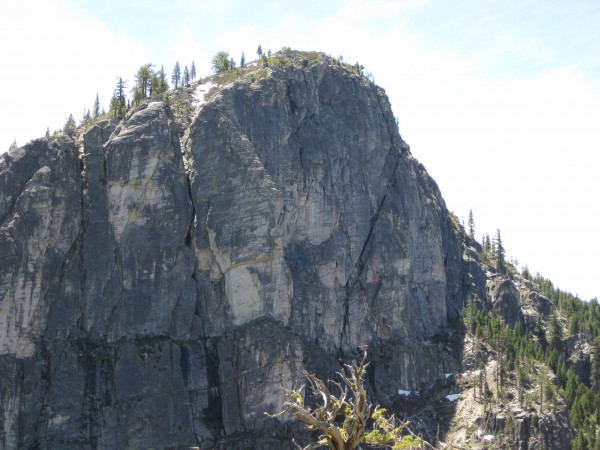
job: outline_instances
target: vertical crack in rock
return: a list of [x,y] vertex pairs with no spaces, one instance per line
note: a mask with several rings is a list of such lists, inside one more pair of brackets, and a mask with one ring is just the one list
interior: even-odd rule
[[421,297],[420,293],[423,292],[417,287],[416,287],[412,289],[413,297],[415,300],[417,304],[418,311],[418,315],[423,331],[424,335],[427,334],[427,328],[425,323],[424,322],[423,317],[425,312],[424,311],[421,304]]
[[344,316],[340,342],[341,346],[349,326],[349,320],[350,298],[354,289],[359,282],[365,266],[364,256],[369,243],[372,237],[373,233],[375,227],[384,203],[387,197],[387,192],[380,201],[375,213],[371,219],[370,229],[364,242],[361,251],[350,276],[347,280],[345,286],[346,294],[344,306]]
[[[340,349],[343,345],[344,339],[350,324],[349,322],[350,310],[350,299],[355,287],[360,281],[365,265],[365,253],[371,240],[373,233],[394,178],[402,156],[394,147],[390,147],[385,161],[394,158],[393,164],[384,165],[384,171],[390,171],[385,178],[386,180],[384,187],[384,194],[373,216],[370,221],[370,227],[358,258],[348,279],[345,284],[345,290],[346,292],[344,304],[344,315],[340,340]],[[377,294],[381,286],[377,290]]]
[[[125,302],[125,297],[123,294],[123,287],[121,284],[118,298],[114,301],[111,309],[110,314],[106,323],[106,328],[105,335],[107,339],[111,339],[110,333],[113,328],[113,320],[118,309],[120,304]],[[118,246],[115,246],[114,251],[114,259],[113,266],[109,273],[110,278],[108,278],[105,287],[109,283],[118,264],[120,265],[120,276],[123,284],[125,277],[122,256],[121,252]],[[126,308],[124,304],[122,313],[125,314]]]
[[207,405],[202,412],[204,418],[207,424],[216,432],[224,429],[223,420],[223,410],[220,378],[219,367],[220,363],[218,351],[216,344],[212,345],[210,342],[204,341],[204,346],[206,358],[207,388]]
[[195,444],[200,444],[201,440],[199,431],[197,428],[197,415],[193,408],[195,403],[192,394],[192,388],[190,360],[190,353],[188,348],[184,343],[179,343],[180,357],[180,369],[186,391],[189,404],[192,429],[195,440]]
[[[192,189],[190,175],[188,168],[184,164],[185,170],[185,178],[188,196],[190,204],[191,210],[191,217],[184,241],[186,246],[193,251],[192,240],[192,233],[195,228],[196,224],[196,210],[193,192]],[[190,159],[194,157],[190,155]],[[193,259],[196,260],[196,258]]]

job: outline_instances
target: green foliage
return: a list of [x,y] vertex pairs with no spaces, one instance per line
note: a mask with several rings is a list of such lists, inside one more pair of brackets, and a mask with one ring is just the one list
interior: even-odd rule
[[183,78],[183,86],[189,87],[191,76],[187,65],[184,67]]
[[93,116],[93,119],[97,119],[100,114],[100,103],[98,94],[97,94],[95,99],[92,112]]
[[385,415],[387,411],[383,408],[376,407],[371,416],[373,423],[373,429],[365,433],[362,442],[374,447],[388,447],[394,449],[407,449],[420,447],[422,440],[410,434],[402,435],[409,423],[407,422],[397,423],[393,415],[389,418]]
[[109,111],[113,118],[120,118],[123,116],[124,112],[124,107],[116,95],[111,98],[110,108],[109,106]]
[[161,66],[160,70],[156,71],[151,63],[147,63],[139,68],[135,76],[135,84],[132,90],[134,96],[133,101],[134,105],[139,105],[140,101],[155,96],[159,96],[168,90],[168,85],[163,66]]
[[[463,322],[466,329],[477,339],[482,339],[498,355],[498,359],[502,361],[502,355],[514,355],[514,376],[517,382],[519,401],[522,407],[530,407],[532,401],[537,402],[544,413],[555,412],[560,397],[564,398],[569,409],[571,423],[577,432],[576,438],[572,442],[572,448],[600,448],[600,439],[595,431],[600,429],[600,362],[596,355],[600,355],[600,307],[596,301],[584,302],[577,297],[554,287],[551,281],[538,274],[531,279],[551,302],[551,312],[546,324],[542,321],[531,331],[527,331],[519,323],[513,327],[505,326],[495,314],[489,314],[482,310],[474,300],[470,299],[463,309]],[[592,351],[592,366],[589,385],[585,384],[570,367],[564,349],[564,329],[562,323],[569,323],[568,330],[589,330],[594,340]],[[542,366],[549,367],[556,375],[556,381],[552,382],[547,373],[543,371]],[[525,391],[532,388],[535,383],[537,395],[528,395]],[[532,377],[532,372],[538,373]]]
[[126,104],[126,97],[125,95],[126,83],[121,77],[117,77],[117,82],[115,88],[113,97],[115,97],[119,102],[121,106],[121,108],[124,108]]
[[175,89],[177,89],[181,80],[181,69],[178,61],[177,61],[174,67],[171,80],[173,84]]
[[473,240],[475,236],[475,224],[472,209],[470,209],[469,212],[468,225],[469,231],[469,235]]
[[152,95],[156,96],[160,95],[166,92],[169,88],[168,82],[166,77],[166,73],[162,64],[159,71],[153,74],[152,81]]
[[148,63],[149,64],[142,65],[138,70],[135,76],[135,85],[133,89],[138,92],[142,99],[148,98],[151,94],[151,81],[153,74],[152,64]]
[[190,73],[191,81],[193,81],[196,77],[197,73],[196,70],[195,63],[193,60],[191,64]]
[[320,52],[310,51],[300,51],[299,53],[298,51],[298,56],[308,61],[314,61],[318,60],[320,56]]
[[233,60],[230,56],[228,52],[222,51],[218,51],[213,57],[211,61],[212,69],[217,73],[233,69],[235,68],[235,64]]
[[600,337],[597,337],[594,341],[591,357],[591,363],[590,384],[595,390],[600,391]]
[[191,77],[190,73],[190,69],[186,68],[188,67],[186,65],[183,69],[183,85],[187,87],[190,85]]
[[497,229],[495,240],[496,258],[496,269],[501,272],[504,271],[505,265],[505,250],[502,241],[501,236],[500,229]]
[[453,212],[449,211],[449,216],[454,229],[459,230],[460,230],[460,226],[461,227],[459,218]]
[[139,89],[135,89],[133,92],[133,104],[134,106],[138,106],[143,97],[141,92]]
[[552,311],[548,319],[547,332],[549,336],[549,340],[548,345],[550,346],[550,350],[560,351],[561,346],[563,337],[562,328],[559,322],[556,312]]
[[68,135],[72,137],[76,129],[76,123],[74,119],[72,114],[70,114],[66,121],[64,126],[63,127],[63,132]]

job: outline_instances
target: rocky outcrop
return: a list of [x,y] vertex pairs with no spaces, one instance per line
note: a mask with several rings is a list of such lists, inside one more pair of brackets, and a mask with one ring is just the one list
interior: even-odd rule
[[521,307],[520,292],[518,287],[514,280],[505,278],[501,276],[495,276],[488,281],[488,289],[493,311],[501,317],[506,325],[513,326],[518,323],[524,325],[523,313]]
[[523,313],[523,316],[527,329],[532,330],[542,322],[546,322],[549,318],[551,310],[551,300],[537,291],[533,290],[529,291],[525,285],[521,297],[521,309]]
[[[172,448],[188,446],[234,448],[280,448],[292,424],[265,418],[264,413],[278,411],[283,400],[280,386],[291,387],[305,368],[326,379],[357,354],[358,345],[370,346],[369,388],[376,402],[392,402],[399,389],[425,393],[448,373],[459,371],[460,351],[448,338],[467,296],[485,296],[485,281],[473,243],[464,248],[464,232],[448,212],[435,182],[411,155],[399,132],[384,91],[347,67],[322,56],[295,54],[283,63],[209,90],[186,131],[180,129],[169,106],[154,100],[132,111],[119,123],[102,121],[90,128],[79,142],[64,136],[50,142],[43,138],[3,156],[0,174],[0,448]],[[523,318],[508,316],[518,293],[503,285],[497,295],[499,310],[510,323]]]

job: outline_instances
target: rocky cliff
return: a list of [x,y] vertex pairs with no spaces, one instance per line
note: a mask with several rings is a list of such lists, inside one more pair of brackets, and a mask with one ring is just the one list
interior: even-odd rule
[[[376,403],[390,403],[401,390],[427,392],[461,367],[461,348],[448,337],[468,295],[485,296],[485,277],[477,260],[464,249],[465,235],[447,210],[437,186],[401,138],[385,92],[349,68],[321,55],[296,53],[272,65],[242,72],[232,81],[199,86],[190,125],[182,125],[169,106],[155,99],[129,112],[123,120],[96,123],[80,138],[41,139],[3,155],[0,167],[0,448],[82,449],[209,447],[220,445],[229,448],[278,448],[289,444],[288,423],[266,418],[263,413],[278,411],[283,400],[281,388],[302,379],[302,367],[327,378],[358,354],[357,347],[367,343],[371,360],[368,382]],[[512,293],[505,290],[499,308],[510,313]],[[524,321],[514,311],[509,320]]]

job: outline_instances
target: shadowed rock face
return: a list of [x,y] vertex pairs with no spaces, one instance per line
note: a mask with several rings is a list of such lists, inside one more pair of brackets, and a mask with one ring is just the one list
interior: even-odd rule
[[368,343],[373,361],[369,380],[377,400],[386,401],[400,389],[423,390],[459,366],[455,353],[433,338],[444,333],[464,302],[467,272],[462,253],[462,238],[453,226],[438,189],[401,139],[385,93],[367,80],[323,59],[312,61],[295,58],[260,81],[239,81],[210,91],[181,144],[171,109],[155,100],[133,111],[119,124],[103,122],[92,127],[78,144],[65,137],[52,142],[39,140],[3,156],[0,167],[0,447],[81,448],[156,448],[198,445],[206,449],[223,437],[242,436],[237,444],[281,448],[273,437],[288,425],[264,418],[263,411],[278,411],[283,400],[280,385],[291,387],[303,368],[328,376],[357,354],[357,346]]

